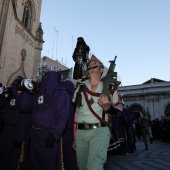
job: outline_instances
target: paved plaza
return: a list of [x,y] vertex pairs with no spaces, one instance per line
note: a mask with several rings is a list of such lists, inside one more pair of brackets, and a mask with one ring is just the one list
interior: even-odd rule
[[130,153],[127,155],[110,155],[108,156],[108,160],[105,167],[105,170],[170,170],[170,143],[167,143],[155,141],[154,142],[153,144],[149,144],[149,148],[146,152],[144,145],[142,141],[137,141],[136,145],[137,149],[134,153]]

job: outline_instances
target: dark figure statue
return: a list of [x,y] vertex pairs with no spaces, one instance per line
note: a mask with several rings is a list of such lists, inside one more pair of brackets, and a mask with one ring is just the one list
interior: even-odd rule
[[87,67],[86,69],[87,62],[89,58],[89,53],[90,49],[89,46],[87,46],[83,38],[82,37],[78,37],[80,38],[77,38],[77,42],[76,47],[75,49],[72,57],[75,62],[74,70],[73,75],[73,79],[78,80],[76,79],[81,79],[85,77],[86,77],[86,71]]

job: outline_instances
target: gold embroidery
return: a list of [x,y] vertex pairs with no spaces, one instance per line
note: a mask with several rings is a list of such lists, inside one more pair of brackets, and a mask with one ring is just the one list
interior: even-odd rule
[[65,170],[64,166],[63,155],[63,150],[62,141],[62,137],[60,140],[60,152],[61,166],[61,170]]
[[21,147],[21,151],[19,160],[17,170],[21,169],[20,168],[20,164],[23,163],[24,159],[24,148],[25,142],[23,142]]

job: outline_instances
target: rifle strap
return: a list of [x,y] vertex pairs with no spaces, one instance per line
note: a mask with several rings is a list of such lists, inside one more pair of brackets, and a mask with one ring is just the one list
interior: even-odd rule
[[83,90],[85,85],[83,84],[81,85],[80,86],[78,92],[77,91],[75,102],[78,107],[82,106],[82,98],[81,93]]
[[112,120],[110,116],[109,117],[108,121],[106,121],[103,119],[96,113],[95,112],[91,106],[90,101],[88,99],[87,93],[91,94],[92,95],[93,93],[93,96],[99,97],[100,93],[96,93],[92,92],[85,86],[83,90],[83,93],[86,101],[89,108],[89,109],[94,116],[102,123],[106,125],[110,124],[111,120]]

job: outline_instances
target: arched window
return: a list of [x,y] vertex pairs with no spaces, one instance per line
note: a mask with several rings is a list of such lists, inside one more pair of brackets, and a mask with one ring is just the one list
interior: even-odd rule
[[140,116],[140,112],[143,112],[144,108],[143,110],[142,106],[136,103],[137,104],[132,104],[130,107],[132,111],[134,114],[135,119],[138,120]]
[[24,8],[22,21],[23,25],[29,30],[31,30],[31,24],[32,16],[32,12],[31,5],[29,0],[27,0],[24,5]]
[[132,111],[135,112],[142,112],[143,110],[142,106],[138,104],[134,104],[130,106]]

